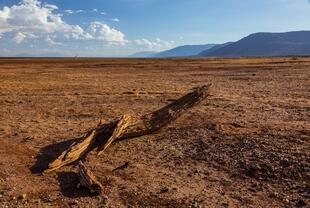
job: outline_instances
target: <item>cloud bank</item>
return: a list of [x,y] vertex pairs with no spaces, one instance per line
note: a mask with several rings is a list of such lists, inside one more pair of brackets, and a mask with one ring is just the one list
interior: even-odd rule
[[[36,40],[36,42],[42,42],[53,45],[62,45],[68,42],[80,42],[95,41],[99,42],[103,45],[113,45],[142,48],[144,47],[150,49],[161,49],[169,47],[172,43],[157,39],[153,41],[142,38],[143,39],[129,41],[125,39],[125,34],[103,22],[97,21],[89,22],[86,26],[74,25],[67,23],[63,18],[63,14],[57,13],[58,7],[52,4],[42,3],[38,0],[22,0],[19,4],[9,7],[5,6],[0,11],[0,38],[8,34],[12,36],[12,41],[17,44],[21,44],[30,40]],[[76,10],[76,11],[68,9],[63,12],[69,14],[73,14],[85,12],[84,10]],[[116,18],[111,20],[119,23],[119,19]],[[95,8],[93,12],[99,12]]]
[[[100,40],[105,42],[114,44],[118,43],[122,44],[124,41],[124,34],[121,32],[108,26],[107,24],[95,22],[91,22],[86,31],[80,25],[71,25],[65,22],[62,18],[62,14],[56,13],[54,12],[59,8],[55,5],[47,4],[43,4],[39,1],[35,0],[22,0],[20,4],[9,7],[4,7],[0,12],[0,35],[11,32],[15,33],[14,41],[17,43],[21,43],[28,38],[39,37],[46,37],[50,35],[57,39],[92,40]],[[67,13],[73,13],[73,10],[66,10]],[[82,10],[78,10],[77,12],[82,12]]]

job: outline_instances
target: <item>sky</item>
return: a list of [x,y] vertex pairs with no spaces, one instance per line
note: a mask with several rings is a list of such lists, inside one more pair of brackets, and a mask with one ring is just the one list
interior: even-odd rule
[[310,0],[0,0],[0,56],[14,56],[22,54],[37,55],[53,55],[103,57],[126,56],[133,53],[143,51],[161,51],[181,45],[190,44],[224,43],[230,41],[236,41],[252,33],[259,32],[282,32],[289,31],[310,30]]

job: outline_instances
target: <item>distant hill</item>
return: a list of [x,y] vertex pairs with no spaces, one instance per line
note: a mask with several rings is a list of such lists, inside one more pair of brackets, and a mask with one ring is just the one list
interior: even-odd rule
[[215,44],[207,44],[203,45],[187,45],[181,46],[155,54],[154,57],[159,57],[157,58],[166,57],[180,57],[195,56],[201,52],[205,50],[209,49],[217,45]]
[[203,51],[198,54],[198,56],[207,56],[217,50],[224,47],[229,45],[233,43],[234,42],[229,42],[222,44],[218,44],[213,47]]
[[129,56],[129,57],[136,58],[144,58],[151,57],[158,53],[159,52],[151,51],[144,51],[136,53],[135,53]]
[[310,31],[296,31],[298,32],[275,33],[258,33],[252,34],[238,41],[219,48],[210,52],[202,53],[206,56],[234,57],[249,56],[283,56],[310,55]]
[[64,55],[60,53],[48,53],[36,54],[20,53],[21,54],[16,54],[15,57],[64,57]]

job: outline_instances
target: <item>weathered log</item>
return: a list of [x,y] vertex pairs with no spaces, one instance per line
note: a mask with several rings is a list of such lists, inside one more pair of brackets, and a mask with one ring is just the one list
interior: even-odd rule
[[120,120],[106,124],[100,125],[89,132],[91,132],[84,137],[80,143],[73,144],[70,148],[61,154],[56,160],[49,164],[48,169],[44,171],[45,173],[50,172],[63,166],[69,164],[78,160],[92,150],[97,147],[98,154],[101,154],[112,142],[141,136],[155,132],[180,116],[186,110],[196,105],[201,101],[208,97],[210,85],[207,85],[197,88],[192,92],[180,98],[174,102],[152,113],[140,117],[124,115]]
[[78,143],[74,143],[65,151],[54,161],[50,164],[48,169],[43,172],[47,173],[57,169],[74,161],[78,158],[80,158],[84,156],[92,147],[94,143],[94,138],[96,134],[96,129],[93,129],[85,134],[85,136],[83,136],[82,141]]
[[103,194],[103,188],[102,184],[98,181],[95,175],[88,169],[86,167],[82,162],[83,161],[79,161],[79,168],[78,172],[79,180],[79,186],[85,187],[85,188],[89,189],[91,193],[99,194]]

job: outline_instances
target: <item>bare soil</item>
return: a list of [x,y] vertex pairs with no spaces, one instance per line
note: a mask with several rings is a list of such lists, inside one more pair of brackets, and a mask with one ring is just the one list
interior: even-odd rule
[[[310,201],[310,58],[289,58],[227,59],[0,59],[0,207],[177,207],[309,207]],[[95,126],[99,121],[106,122],[117,119],[123,114],[142,114],[151,112],[171,102],[194,88],[209,83],[213,83],[211,97],[198,106],[188,111],[175,122],[155,134],[116,143],[98,158],[94,152],[88,156],[85,163],[104,185],[105,192],[103,196],[91,195],[86,189],[77,189],[78,178],[75,165],[64,167],[50,174],[41,175],[40,171],[57,155],[88,129]]]

